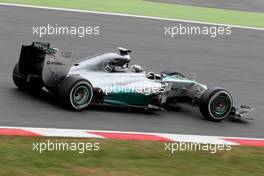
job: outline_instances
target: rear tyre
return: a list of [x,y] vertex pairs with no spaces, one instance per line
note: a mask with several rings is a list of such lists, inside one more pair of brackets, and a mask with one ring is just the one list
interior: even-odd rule
[[24,90],[28,90],[32,91],[41,89],[43,86],[43,80],[42,82],[41,78],[33,78],[35,79],[28,81],[30,82],[27,82],[26,77],[26,76],[21,73],[19,68],[19,64],[17,63],[14,68],[13,71],[13,81],[14,83],[19,89]]
[[200,100],[200,104],[199,106],[201,114],[205,117],[205,119],[213,121],[221,121],[227,118],[231,111],[233,106],[233,101],[230,93],[225,90],[222,88],[211,88],[213,89],[209,89],[204,92]]
[[58,89],[58,96],[62,105],[68,109],[77,110],[82,110],[89,106],[90,103],[93,97],[93,88],[90,82],[78,76],[72,76],[70,77],[66,77],[59,86]]

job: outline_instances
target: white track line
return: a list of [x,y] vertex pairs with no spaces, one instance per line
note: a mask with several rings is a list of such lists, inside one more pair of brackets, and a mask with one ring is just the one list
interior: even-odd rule
[[36,134],[37,136],[56,137],[64,137],[87,138],[106,138],[119,139],[120,136],[132,136],[136,135],[136,139],[140,138],[142,140],[153,140],[153,138],[166,139],[171,141],[180,142],[203,143],[218,144],[241,145],[245,145],[245,141],[248,144],[252,144],[252,146],[257,145],[253,142],[258,142],[257,146],[264,146],[264,139],[256,138],[229,137],[217,136],[192,135],[179,134],[157,133],[135,132],[113,131],[95,130],[73,129],[69,129],[47,128],[23,127],[0,126],[0,135],[6,135],[6,129],[8,129],[10,135],[13,130],[13,135],[19,135],[20,132],[16,130],[23,130],[21,135],[25,134],[25,132]]
[[171,18],[155,17],[139,15],[133,15],[118,13],[103,12],[97,11],[81,10],[64,8],[60,8],[44,6],[26,5],[10,3],[0,3],[0,5],[5,6],[11,6],[20,7],[33,8],[40,9],[53,10],[71,12],[87,13],[98,14],[107,15],[118,16],[131,17],[136,18],[140,18],[157,20],[174,21],[178,22],[191,23],[202,24],[220,26],[227,26],[235,28],[245,29],[258,30],[264,31],[264,28],[251,27],[245,26],[233,25],[217,23],[213,23],[198,21],[184,20]]
[[47,128],[19,128],[21,129],[32,132],[38,134],[43,135],[41,136],[56,137],[67,137],[84,138],[103,138],[102,136],[94,135],[96,134],[87,133],[87,131],[83,130],[65,129]]

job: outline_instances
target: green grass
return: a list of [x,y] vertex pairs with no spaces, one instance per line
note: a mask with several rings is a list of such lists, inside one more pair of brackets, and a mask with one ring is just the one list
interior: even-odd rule
[[105,12],[114,12],[119,13],[139,15],[161,17],[180,19],[187,20],[200,21],[214,23],[219,23],[236,25],[254,27],[264,28],[264,14],[262,13],[245,12],[241,11],[228,10],[211,8],[198,7],[181,5],[161,3],[139,0],[40,0],[0,0],[0,2],[25,4],[45,6],[77,9],[86,10],[98,11]]
[[[162,175],[171,176],[179,175],[190,176],[202,176],[206,175],[219,176],[225,175],[226,176],[264,176],[263,166],[264,162],[264,147],[233,147],[231,151],[222,151],[212,155],[208,152],[178,152],[173,155],[164,151],[164,144],[160,142],[134,141],[124,141],[100,139],[77,139],[69,138],[11,137],[1,137],[0,139],[0,154],[1,158],[0,171],[0,175],[17,175],[21,176],[30,175],[39,176],[37,175],[62,176],[81,176],[85,175],[102,176],[158,176]],[[100,142],[100,151],[87,152],[83,154],[79,154],[75,152],[65,151],[47,151],[41,154],[32,150],[32,142],[45,142],[49,139],[50,141],[85,142]]]

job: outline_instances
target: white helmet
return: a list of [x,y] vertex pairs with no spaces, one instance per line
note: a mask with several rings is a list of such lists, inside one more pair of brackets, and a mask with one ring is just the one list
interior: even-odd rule
[[140,73],[144,71],[142,67],[138,65],[132,65],[131,68],[131,72],[138,73]]

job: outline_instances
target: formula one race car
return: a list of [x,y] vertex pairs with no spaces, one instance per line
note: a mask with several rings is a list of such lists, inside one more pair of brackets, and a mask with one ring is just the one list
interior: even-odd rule
[[13,80],[16,86],[23,90],[34,91],[42,89],[57,97],[61,104],[68,108],[75,110],[82,110],[86,108],[91,104],[101,104],[119,106],[123,106],[153,110],[165,110],[173,108],[179,109],[181,103],[187,103],[199,107],[201,113],[205,119],[215,121],[220,121],[229,117],[237,119],[244,119],[246,114],[254,109],[247,106],[241,106],[240,109],[233,107],[233,101],[230,93],[223,88],[217,87],[208,89],[207,86],[187,78],[181,73],[174,71],[166,71],[156,74],[152,72],[148,72],[137,65],[133,65],[129,67],[130,59],[129,50],[124,48],[119,48],[119,53],[109,53],[97,55],[90,58],[85,58],[81,61],[72,64],[71,52],[64,52],[55,48],[51,48],[49,43],[33,42],[32,45],[23,45],[21,51],[19,62],[15,66],[13,72]]

